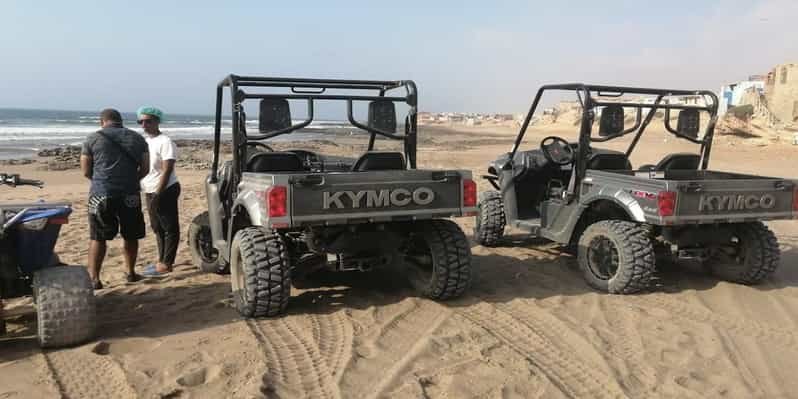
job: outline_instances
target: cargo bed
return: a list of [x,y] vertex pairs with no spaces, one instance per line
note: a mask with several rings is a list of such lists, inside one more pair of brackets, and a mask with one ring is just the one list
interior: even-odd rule
[[[761,220],[791,219],[795,216],[796,195],[796,183],[788,179],[706,170],[674,170],[662,172],[634,171],[608,171],[588,170],[584,183],[587,190],[598,182],[606,189],[618,189],[628,191],[641,206],[649,223],[668,225],[680,223],[731,223]],[[662,197],[674,201],[671,212],[662,212]]]
[[287,223],[292,227],[304,226],[403,221],[464,216],[476,211],[475,206],[465,207],[463,201],[463,183],[472,179],[470,171],[450,170],[393,170],[386,171],[316,173],[282,173],[266,174],[244,173],[242,183],[246,188],[255,191],[260,187],[286,186],[288,213],[285,218],[275,219],[276,223]]

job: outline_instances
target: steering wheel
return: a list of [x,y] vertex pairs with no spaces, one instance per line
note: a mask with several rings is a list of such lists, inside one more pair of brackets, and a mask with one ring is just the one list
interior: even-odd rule
[[575,155],[573,149],[567,141],[557,136],[550,136],[545,138],[541,142],[540,147],[543,154],[547,160],[558,165],[566,165],[571,164],[574,160]]
[[302,159],[305,166],[311,169],[315,168],[323,171],[323,163],[320,156],[314,152],[305,150],[295,150],[287,150],[287,152],[291,152],[296,154]]
[[248,141],[245,146],[251,146],[264,148],[270,152],[274,152],[275,151],[273,148],[266,144],[258,141]]
[[286,152],[291,152],[296,154],[302,158],[306,159],[309,162],[320,162],[320,158],[316,153],[309,151],[305,150],[291,149]]

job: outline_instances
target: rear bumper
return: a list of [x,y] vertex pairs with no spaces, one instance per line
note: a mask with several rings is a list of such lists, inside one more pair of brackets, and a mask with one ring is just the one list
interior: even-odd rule
[[760,221],[785,220],[792,220],[797,218],[798,216],[795,212],[786,211],[784,212],[748,213],[733,213],[721,215],[696,215],[682,216],[678,215],[660,218],[651,224],[669,226],[683,224],[711,224],[738,223]]
[[383,212],[374,212],[331,214],[324,214],[293,216],[291,219],[291,227],[335,225],[357,224],[364,223],[379,223],[402,222],[443,218],[452,218],[469,216],[469,212],[476,212],[476,208],[451,208],[449,209],[413,210],[395,210]]

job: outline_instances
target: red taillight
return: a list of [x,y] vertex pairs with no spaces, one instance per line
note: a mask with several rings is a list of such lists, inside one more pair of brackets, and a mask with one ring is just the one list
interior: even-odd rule
[[673,216],[675,212],[677,196],[677,192],[668,191],[664,192],[659,192],[657,197],[658,207],[658,211],[659,215],[664,217],[669,216]]
[[268,189],[266,193],[266,198],[269,217],[282,217],[287,216],[287,188],[284,186],[275,186]]
[[68,224],[68,216],[64,216],[62,217],[49,218],[48,223],[50,224],[59,225]]
[[462,185],[463,183],[463,207],[475,207],[477,204],[477,188],[476,184],[473,180],[469,179],[464,179]]

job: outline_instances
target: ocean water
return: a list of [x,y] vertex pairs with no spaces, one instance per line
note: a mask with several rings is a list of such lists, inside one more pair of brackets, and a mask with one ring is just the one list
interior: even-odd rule
[[[99,112],[85,111],[39,110],[27,109],[8,109],[0,108],[0,159],[33,157],[39,150],[68,145],[80,145],[87,135],[99,129]],[[175,139],[212,139],[215,118],[211,115],[187,115],[173,114],[167,116],[161,126],[161,131]],[[299,131],[272,139],[276,140],[300,140],[321,138],[325,133],[354,131],[358,130],[344,121],[320,120]],[[142,133],[141,127],[136,124],[136,116],[132,113],[123,113],[124,126]],[[223,122],[223,137],[230,138],[231,121],[226,118]],[[257,120],[247,120],[248,131],[257,132]]]

